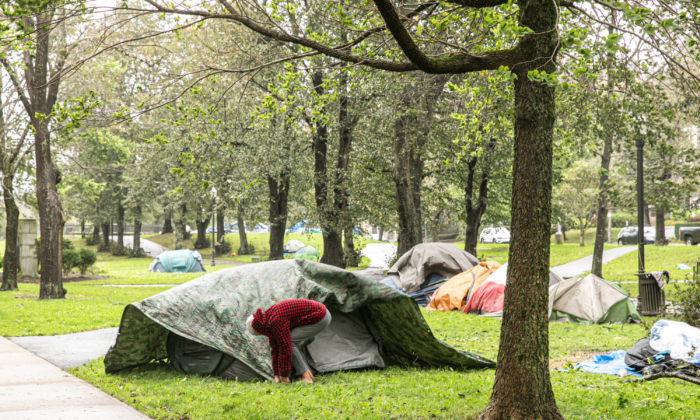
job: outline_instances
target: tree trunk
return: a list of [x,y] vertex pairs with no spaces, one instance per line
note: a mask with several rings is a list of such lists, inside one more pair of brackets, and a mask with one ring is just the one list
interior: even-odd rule
[[584,236],[585,234],[585,230],[584,226],[585,220],[581,219],[579,222],[581,227],[580,228],[580,247],[584,247],[585,245],[585,240]]
[[10,173],[6,173],[3,180],[3,193],[6,217],[5,243],[6,243],[3,262],[2,282],[0,285],[0,291],[17,290],[18,252],[18,230],[19,210],[16,204],[13,191],[13,184],[14,174]]
[[117,209],[117,247],[120,249],[124,247],[124,216],[125,210],[120,200]]
[[467,184],[465,190],[465,204],[466,222],[465,243],[464,250],[469,253],[475,256],[477,255],[477,250],[480,225],[482,217],[487,207],[489,173],[489,155],[495,149],[496,143],[496,137],[491,136],[486,148],[486,154],[483,159],[481,177],[479,187],[479,193],[476,205],[472,202],[474,176],[477,158],[473,157],[468,163],[468,171]]
[[80,224],[81,226],[81,239],[85,239],[85,220],[81,220]]
[[551,73],[555,71],[554,61],[559,43],[555,28],[558,15],[556,4],[545,0],[532,0],[527,7],[527,13],[520,12],[520,25],[528,27],[538,35],[522,39],[520,45],[531,59],[512,68],[517,76],[514,85],[515,100],[513,186],[511,219],[512,235],[509,249],[508,280],[504,298],[504,308],[494,385],[489,402],[479,419],[564,419],[557,407],[551,384],[549,366],[548,305],[552,180],[553,133],[555,118],[555,88],[545,83],[528,79],[528,72],[535,69]]
[[[269,260],[276,260],[283,259],[284,245],[284,240],[288,211],[287,207],[289,190],[290,176],[287,172],[283,172],[279,179],[269,175],[267,179],[269,191],[269,211],[270,233],[269,245],[270,249]],[[239,225],[239,232],[243,228]]]
[[382,242],[381,241],[383,240],[384,230],[382,226],[380,226],[378,230],[378,241]]
[[94,224],[93,226],[93,230],[92,235],[93,244],[98,245],[99,243],[100,237],[99,230],[99,226],[98,224]]
[[[420,190],[416,191],[414,177],[422,177],[422,159],[420,164],[416,162],[414,156],[417,152],[409,139],[411,118],[407,116],[401,116],[395,121],[394,150],[394,167],[392,175],[394,182],[396,195],[399,231],[397,256],[401,256],[416,245],[422,243],[421,227]],[[420,173],[413,172],[416,167],[420,167]]]
[[102,244],[101,248],[103,252],[105,252],[109,251],[111,238],[110,237],[110,224],[109,222],[105,222],[101,224],[102,230]]
[[[194,249],[203,249],[207,248],[212,245],[207,239],[206,235],[206,231],[210,223],[211,219],[200,215],[195,221],[197,229],[197,238],[194,245]],[[211,235],[214,235],[213,231]]]
[[171,233],[175,232],[174,231],[172,221],[172,210],[168,209],[166,209],[164,213],[164,223],[162,229],[162,234]]
[[656,209],[655,234],[655,246],[665,246],[665,211],[663,207],[659,205],[655,205]]
[[[331,195],[331,191],[335,192],[335,187],[330,185],[330,178],[327,169],[328,129],[326,123],[318,122],[312,134],[314,159],[314,185],[315,201],[321,226],[323,241],[323,250],[320,262],[345,269],[342,238],[341,218],[340,209],[336,207],[335,197]],[[319,71],[311,75],[315,91],[319,96],[324,94],[323,76]]]
[[178,206],[177,212],[175,217],[174,230],[174,249],[177,250],[183,249],[186,232],[186,204],[183,203]]
[[591,273],[602,278],[602,264],[603,257],[608,209],[606,184],[609,178],[608,170],[610,166],[612,142],[612,133],[609,133],[605,140],[603,151],[601,158],[601,169],[599,183],[599,194],[596,212],[596,228],[593,258]]
[[217,211],[216,215],[217,235],[217,241],[220,243],[225,234],[225,225],[224,212],[223,208],[219,208]]
[[135,213],[134,222],[133,246],[134,255],[141,255],[140,251],[141,247],[140,245],[141,225],[142,208],[140,204],[135,207],[134,215]]
[[650,227],[651,225],[650,218],[650,214],[649,207],[646,201],[644,203],[644,224],[646,227]]
[[[244,212],[243,203],[241,200],[237,208],[237,224],[239,232],[239,244],[238,255],[246,255],[249,253],[248,248],[247,234],[246,234],[244,226],[245,225],[244,218]],[[285,223],[286,226],[286,220]]]

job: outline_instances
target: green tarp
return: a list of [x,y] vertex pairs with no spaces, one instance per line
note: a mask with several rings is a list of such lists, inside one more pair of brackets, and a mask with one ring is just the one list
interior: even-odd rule
[[267,338],[262,336],[254,337],[246,332],[245,319],[258,308],[266,308],[279,301],[292,298],[305,298],[324,303],[330,310],[347,313],[359,311],[370,317],[381,337],[382,349],[401,364],[420,362],[434,366],[469,367],[495,367],[494,363],[477,355],[459,351],[435,338],[415,302],[407,295],[351,272],[327,265],[303,260],[282,260],[256,264],[251,264],[214,272],[126,307],[123,314],[116,343],[105,356],[105,369],[108,373],[167,357],[166,343],[168,331],[217,349],[240,360],[265,377],[272,379],[271,357]]
[[319,254],[315,247],[309,246],[305,246],[297,250],[293,255],[292,253],[291,259],[299,259],[315,261],[319,261]]

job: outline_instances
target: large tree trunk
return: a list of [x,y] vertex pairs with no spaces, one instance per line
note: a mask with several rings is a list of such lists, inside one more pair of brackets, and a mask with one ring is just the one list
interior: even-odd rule
[[549,371],[548,296],[550,247],[553,135],[555,116],[555,88],[545,83],[528,79],[528,72],[535,69],[551,73],[555,71],[554,59],[559,41],[555,28],[558,14],[556,4],[545,0],[533,0],[528,4],[527,13],[520,11],[520,25],[528,27],[539,35],[527,35],[520,45],[532,60],[513,67],[518,79],[514,81],[515,100],[513,186],[511,219],[512,235],[509,251],[508,278],[504,299],[504,308],[494,385],[489,402],[479,419],[564,419],[557,407],[551,384]]
[[99,226],[98,224],[94,224],[93,227],[92,238],[93,244],[98,245],[100,239]]
[[134,255],[140,255],[140,240],[142,223],[141,220],[142,212],[142,208],[140,204],[135,207],[134,214],[134,224],[133,243],[133,247]]
[[[327,169],[328,129],[324,122],[318,122],[312,135],[313,139],[314,165],[314,183],[315,201],[320,221],[323,239],[323,250],[320,262],[345,269],[342,238],[341,215],[339,210],[336,206],[335,197],[330,195],[335,189],[330,183],[330,178]],[[315,91],[319,96],[324,94],[323,76],[319,71],[311,75]]]
[[477,158],[473,157],[468,163],[468,171],[467,184],[465,190],[465,204],[466,222],[465,243],[464,250],[475,256],[477,255],[476,249],[478,245],[479,230],[482,217],[487,207],[489,173],[489,154],[494,150],[496,143],[496,137],[491,137],[486,148],[486,154],[483,159],[481,177],[479,187],[478,198],[475,206],[472,201],[474,176]]
[[10,173],[5,173],[3,181],[3,193],[6,216],[5,243],[6,243],[3,262],[2,282],[0,285],[0,291],[17,290],[18,252],[18,230],[19,210],[16,204],[13,191],[13,184],[14,174]]
[[399,232],[397,256],[401,256],[416,245],[422,242],[421,228],[420,189],[420,183],[416,192],[416,186],[415,177],[422,178],[422,159],[415,159],[415,155],[419,154],[410,138],[410,130],[412,118],[408,116],[402,116],[396,119],[394,130],[394,167],[392,175],[394,182],[396,194]]
[[120,249],[124,247],[124,216],[125,210],[120,200],[117,207],[117,247]]
[[101,248],[102,252],[108,252],[110,248],[110,243],[111,239],[110,234],[110,222],[104,222],[101,224],[102,230],[102,244]]
[[183,249],[186,232],[186,204],[183,203],[179,205],[176,213],[174,227],[174,249],[176,250]]
[[[270,231],[269,248],[270,246],[269,260],[276,260],[283,259],[284,245],[284,240],[288,211],[287,209],[290,177],[289,173],[283,172],[280,177],[279,180],[275,177],[269,175],[267,179],[269,191],[269,213]],[[242,228],[239,224],[239,233]]]
[[644,205],[644,225],[645,227],[649,227],[651,226],[650,215],[649,207],[647,202],[645,200]]
[[665,246],[665,212],[664,208],[660,205],[656,205],[655,208],[656,212],[655,229],[655,246]]
[[217,211],[216,215],[217,237],[217,241],[220,243],[225,234],[225,225],[224,212],[223,208],[219,208]]
[[[194,245],[194,249],[205,249],[211,245],[206,236],[206,231],[210,223],[211,219],[210,217],[205,217],[200,209],[199,216],[195,221],[197,229],[197,238]],[[213,231],[211,235],[214,235]]]
[[85,226],[86,224],[85,220],[81,220],[80,224],[81,228],[81,239],[85,239],[85,234],[86,234],[85,230]]
[[[245,227],[243,201],[241,200],[238,205],[237,210],[237,224],[239,232],[239,245],[238,254],[245,255],[249,254],[248,247],[247,235],[245,231]],[[285,223],[286,226],[286,220]]]
[[172,221],[172,210],[168,209],[166,209],[164,213],[164,223],[162,229],[162,234],[171,233],[175,232],[174,231]]
[[383,240],[384,230],[384,229],[381,225],[378,229],[378,241],[382,242],[381,241]]

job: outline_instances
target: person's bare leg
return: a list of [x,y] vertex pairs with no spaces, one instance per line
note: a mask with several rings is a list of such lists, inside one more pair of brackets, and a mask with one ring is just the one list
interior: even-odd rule
[[302,381],[308,383],[313,383],[313,381],[314,377],[310,371],[310,370],[307,369],[302,375]]

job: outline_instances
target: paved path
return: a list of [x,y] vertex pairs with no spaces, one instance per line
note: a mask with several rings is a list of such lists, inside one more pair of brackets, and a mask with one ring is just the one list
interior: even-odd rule
[[[147,255],[154,258],[158,256],[161,253],[167,250],[167,249],[156,243],[140,237],[140,245]],[[133,236],[127,236],[123,236],[124,246],[128,248],[133,249]],[[114,242],[117,241],[117,235],[111,237]]]
[[60,368],[65,369],[80,366],[105,355],[111,346],[115,343],[118,332],[117,327],[84,332],[54,336],[9,337],[9,340]]
[[0,336],[0,419],[19,420],[148,420],[149,418],[138,411],[57,367]]
[[397,248],[395,245],[387,243],[372,243],[366,244],[365,248],[361,251],[362,255],[370,260],[368,268],[388,269],[386,261],[397,252]]
[[[566,279],[579,276],[591,270],[593,256],[592,254],[571,262],[551,268],[551,270],[555,272],[563,278]],[[603,252],[603,264],[637,250],[637,246],[626,246],[624,247],[612,248]]]

